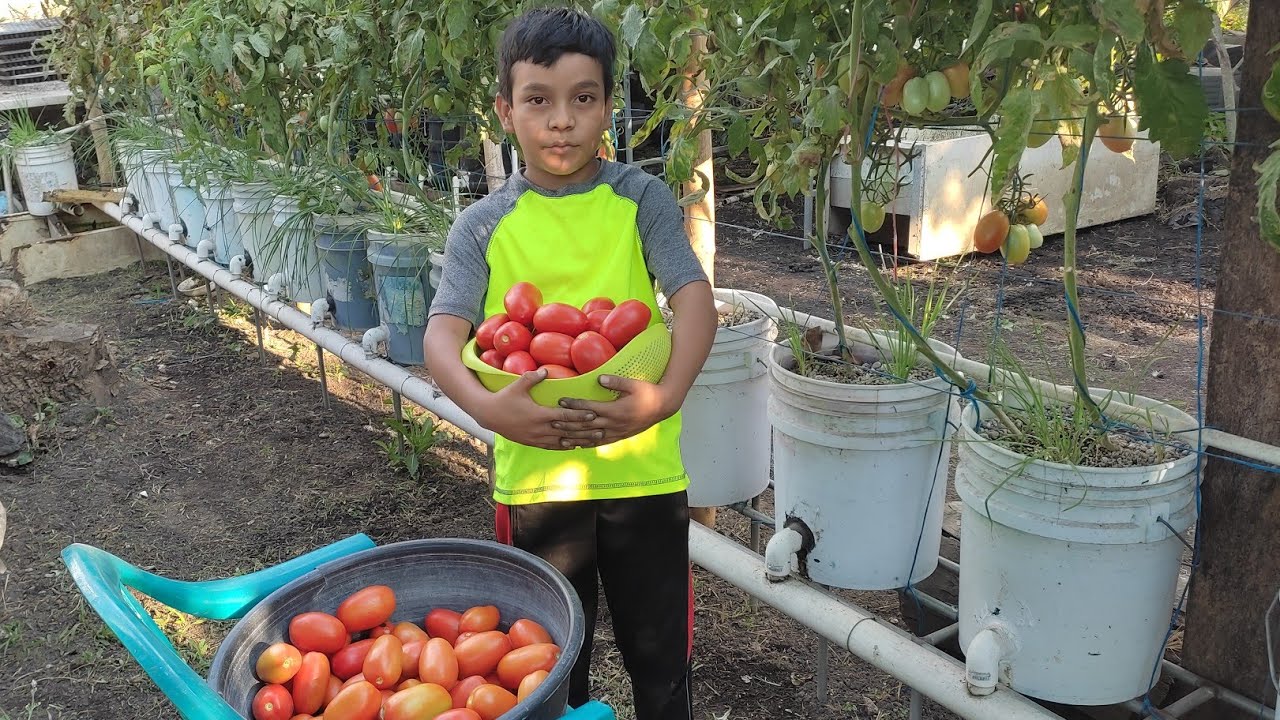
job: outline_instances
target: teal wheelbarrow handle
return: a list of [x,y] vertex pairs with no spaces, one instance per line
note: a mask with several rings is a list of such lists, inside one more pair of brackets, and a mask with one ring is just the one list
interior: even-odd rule
[[[200,582],[176,581],[148,573],[102,550],[82,544],[73,544],[63,550],[62,557],[77,585],[88,602],[184,717],[194,720],[244,720],[204,680],[181,659],[170,642],[129,590],[135,589],[170,607],[195,616],[217,620],[237,619],[275,590],[325,563],[376,546],[367,535],[357,534],[276,566],[240,577]],[[596,720],[594,715],[582,720]]]

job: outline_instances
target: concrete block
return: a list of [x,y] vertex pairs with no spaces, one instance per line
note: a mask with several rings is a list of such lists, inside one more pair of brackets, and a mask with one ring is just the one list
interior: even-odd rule
[[[88,276],[132,265],[139,261],[139,245],[137,236],[127,228],[119,226],[73,234],[65,237],[50,238],[47,227],[41,230],[42,219],[37,223],[17,219],[0,231],[0,257],[6,259],[22,284],[29,285],[53,279]],[[165,256],[150,243],[142,242],[143,256],[148,260],[162,260]],[[28,217],[18,215],[5,219]]]

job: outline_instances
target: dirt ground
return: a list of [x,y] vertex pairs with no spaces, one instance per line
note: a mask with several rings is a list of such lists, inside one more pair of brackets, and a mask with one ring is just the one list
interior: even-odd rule
[[[260,360],[244,308],[226,305],[215,322],[204,310],[168,300],[168,280],[162,264],[32,287],[33,300],[57,318],[100,324],[113,344],[124,380],[111,407],[49,407],[44,447],[37,462],[22,472],[0,471],[0,499],[8,509],[8,535],[0,552],[9,571],[0,575],[0,720],[176,717],[176,712],[80,597],[58,554],[73,541],[102,548],[163,576],[196,580],[238,575],[272,565],[355,532],[367,533],[380,543],[423,537],[491,537],[493,529],[482,451],[472,440],[444,435],[431,453],[433,464],[418,481],[392,469],[374,440],[388,440],[389,393],[328,357],[330,408],[323,407],[314,351],[286,332],[269,332],[267,360]],[[1220,200],[1208,204],[1210,226],[1202,239],[1203,293],[1195,288],[1195,228],[1172,229],[1164,217],[1186,202],[1185,182],[1170,178],[1158,214],[1081,233],[1081,295],[1093,385],[1137,390],[1194,409],[1198,302],[1211,309]],[[839,651],[831,652],[829,703],[816,704],[816,636],[768,607],[753,611],[743,593],[707,573],[697,572],[695,700],[699,720],[774,718],[906,718],[907,692],[900,683]],[[984,360],[995,328],[1043,377],[1064,366],[1064,309],[1059,281],[1060,238],[1051,238],[1027,265],[1008,271],[998,325],[999,256],[965,259],[947,268],[919,265],[903,273],[952,272],[967,288],[937,332],[966,356]],[[718,286],[763,291],[785,304],[823,316],[825,296],[817,263],[798,241],[762,232],[748,200],[719,206]],[[230,624],[200,621],[152,604],[150,609],[184,657],[203,674]],[[596,648],[596,696],[628,710],[626,679],[604,622]],[[840,268],[851,319],[869,317],[875,306],[867,273],[851,260]],[[899,618],[895,593],[859,593],[854,599],[889,618]],[[746,543],[747,522],[723,512],[720,531]],[[926,702],[926,718],[954,717]]]

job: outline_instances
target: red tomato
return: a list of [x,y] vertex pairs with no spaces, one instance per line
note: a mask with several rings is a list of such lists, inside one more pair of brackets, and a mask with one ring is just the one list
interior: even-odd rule
[[291,685],[294,710],[300,713],[314,714],[323,706],[329,686],[329,680],[331,676],[329,658],[320,652],[308,652],[303,658],[299,671],[294,677]]
[[545,670],[537,670],[526,676],[519,684],[517,692],[517,699],[522,702],[538,688],[549,676],[549,672]]
[[378,717],[383,699],[381,691],[370,683],[366,682],[359,682],[347,687],[341,691],[325,709],[324,716],[325,720],[374,720]]
[[562,379],[576,377],[580,374],[569,367],[556,364],[543,364],[540,369],[545,370],[547,379]]
[[471,693],[478,687],[486,683],[484,676],[475,675],[466,678],[462,680],[450,690],[451,695],[453,699],[455,708],[465,708],[467,700],[469,699]]
[[384,585],[373,585],[361,589],[349,596],[340,603],[335,614],[350,634],[371,629],[389,621],[395,609],[396,601],[393,589]]
[[540,333],[547,333],[551,332],[560,333],[573,337],[586,330],[588,322],[586,314],[577,308],[564,303],[549,303],[539,308],[536,312],[533,319],[533,328]]
[[429,639],[428,633],[415,623],[406,621],[394,624],[393,633],[404,645],[415,641],[425,641]]
[[464,612],[460,621],[460,630],[464,632],[483,632],[497,629],[500,622],[500,615],[498,607],[491,605],[473,607]]
[[498,313],[484,320],[476,329],[476,344],[482,351],[493,349],[493,343],[494,335],[497,329],[510,320],[510,317],[505,313]]
[[610,299],[606,297],[597,297],[586,302],[582,307],[582,311],[589,316],[592,312],[601,311],[605,311],[606,313],[615,307],[615,303]]
[[511,643],[506,634],[500,631],[495,630],[479,633],[465,640],[460,640],[455,649],[460,676],[484,675],[493,671],[502,657],[512,650]]
[[375,639],[371,638],[352,643],[334,654],[331,659],[331,673],[344,681],[348,680],[353,676],[361,672],[365,658]]
[[505,358],[501,353],[494,349],[489,349],[481,353],[480,359],[487,364],[497,369],[502,369],[503,363]]
[[454,644],[457,640],[460,632],[459,625],[461,618],[461,614],[452,610],[441,608],[430,610],[424,620],[425,629],[432,638],[440,637]]
[[401,679],[403,651],[401,641],[393,635],[386,635],[376,639],[365,660],[362,671],[367,681],[371,683],[380,690],[394,687]]
[[482,720],[495,720],[513,708],[518,702],[516,696],[504,688],[490,684],[485,684],[475,689],[467,701],[467,707],[479,714]]
[[450,690],[458,683],[459,677],[458,661],[453,646],[446,640],[442,638],[433,638],[427,642],[421,653],[417,670],[418,677],[425,682],[434,683]]
[[548,632],[539,624],[532,620],[526,619],[521,619],[514,622],[508,632],[514,648],[520,648],[530,645],[545,643],[551,643],[552,639]]
[[419,665],[421,655],[428,641],[419,639],[402,644],[401,679],[417,679],[419,676]]
[[527,351],[532,337],[531,331],[524,325],[514,321],[509,321],[497,329],[494,338],[494,349],[506,356],[518,351]]
[[625,301],[612,310],[604,321],[600,333],[615,348],[620,349],[647,328],[652,317],[652,312],[646,304],[638,300],[631,299]]
[[342,622],[334,616],[320,612],[305,612],[292,618],[289,625],[289,640],[301,653],[318,652],[328,655],[334,654],[348,644],[349,634]]
[[456,642],[454,644],[455,648],[460,643],[478,634],[474,632],[466,632],[459,634]]
[[592,311],[587,314],[588,320],[588,329],[595,332],[600,332],[603,325],[604,321],[608,316],[611,311],[601,309]]
[[522,350],[513,352],[504,359],[502,369],[506,372],[519,375],[527,372],[531,372],[537,370],[538,364],[531,354],[525,351]]
[[575,339],[571,349],[571,353],[573,365],[577,372],[584,374],[592,371],[604,364],[616,354],[616,350],[605,337],[598,333],[588,331],[581,334]]
[[298,671],[302,658],[302,653],[295,647],[286,643],[275,643],[262,652],[256,662],[256,676],[265,683],[272,684],[282,684],[289,681]]
[[504,297],[504,307],[511,320],[527,326],[531,325],[535,313],[542,304],[542,294],[533,284],[526,282],[518,282],[511,287]]
[[394,634],[394,626],[389,621],[379,625],[370,630],[369,639],[375,639],[384,635]]
[[294,703],[288,690],[280,684],[269,684],[264,686],[255,694],[252,704],[252,713],[255,720],[288,720],[294,715]]
[[574,340],[578,333],[572,335],[548,331],[535,334],[530,343],[529,351],[535,361],[540,365],[553,365],[570,366],[572,362],[570,350]]
[[362,682],[367,682],[364,677],[363,673],[359,673],[346,680],[343,684],[344,689],[354,684]]
[[327,706],[339,692],[344,688],[344,682],[335,676],[331,675],[328,684],[323,702],[321,708]]
[[497,673],[503,687],[514,690],[519,687],[522,680],[531,673],[540,670],[551,671],[560,657],[560,647],[550,643],[539,643],[515,649],[505,655],[498,664]]
[[473,710],[464,707],[460,708],[456,707],[446,712],[436,716],[435,720],[482,720],[480,716]]
[[429,720],[452,708],[452,699],[448,691],[438,685],[427,683],[396,692],[384,702],[383,709],[383,720]]
[[485,675],[485,680],[486,684],[489,684],[501,686],[502,684],[500,678],[497,676],[496,671]]
[[423,684],[419,679],[411,678],[402,680],[395,688],[396,692],[412,687]]

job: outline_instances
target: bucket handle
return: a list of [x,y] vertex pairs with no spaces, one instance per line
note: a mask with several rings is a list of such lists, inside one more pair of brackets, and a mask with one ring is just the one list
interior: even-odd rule
[[73,579],[89,603],[157,685],[175,705],[183,717],[198,720],[244,720],[205,681],[181,659],[170,642],[129,590],[135,589],[170,607],[202,618],[223,620],[239,618],[273,591],[325,563],[376,546],[365,534],[356,534],[281,564],[245,576],[199,582],[176,581],[149,573],[103,550],[77,543],[64,548],[62,557]]

